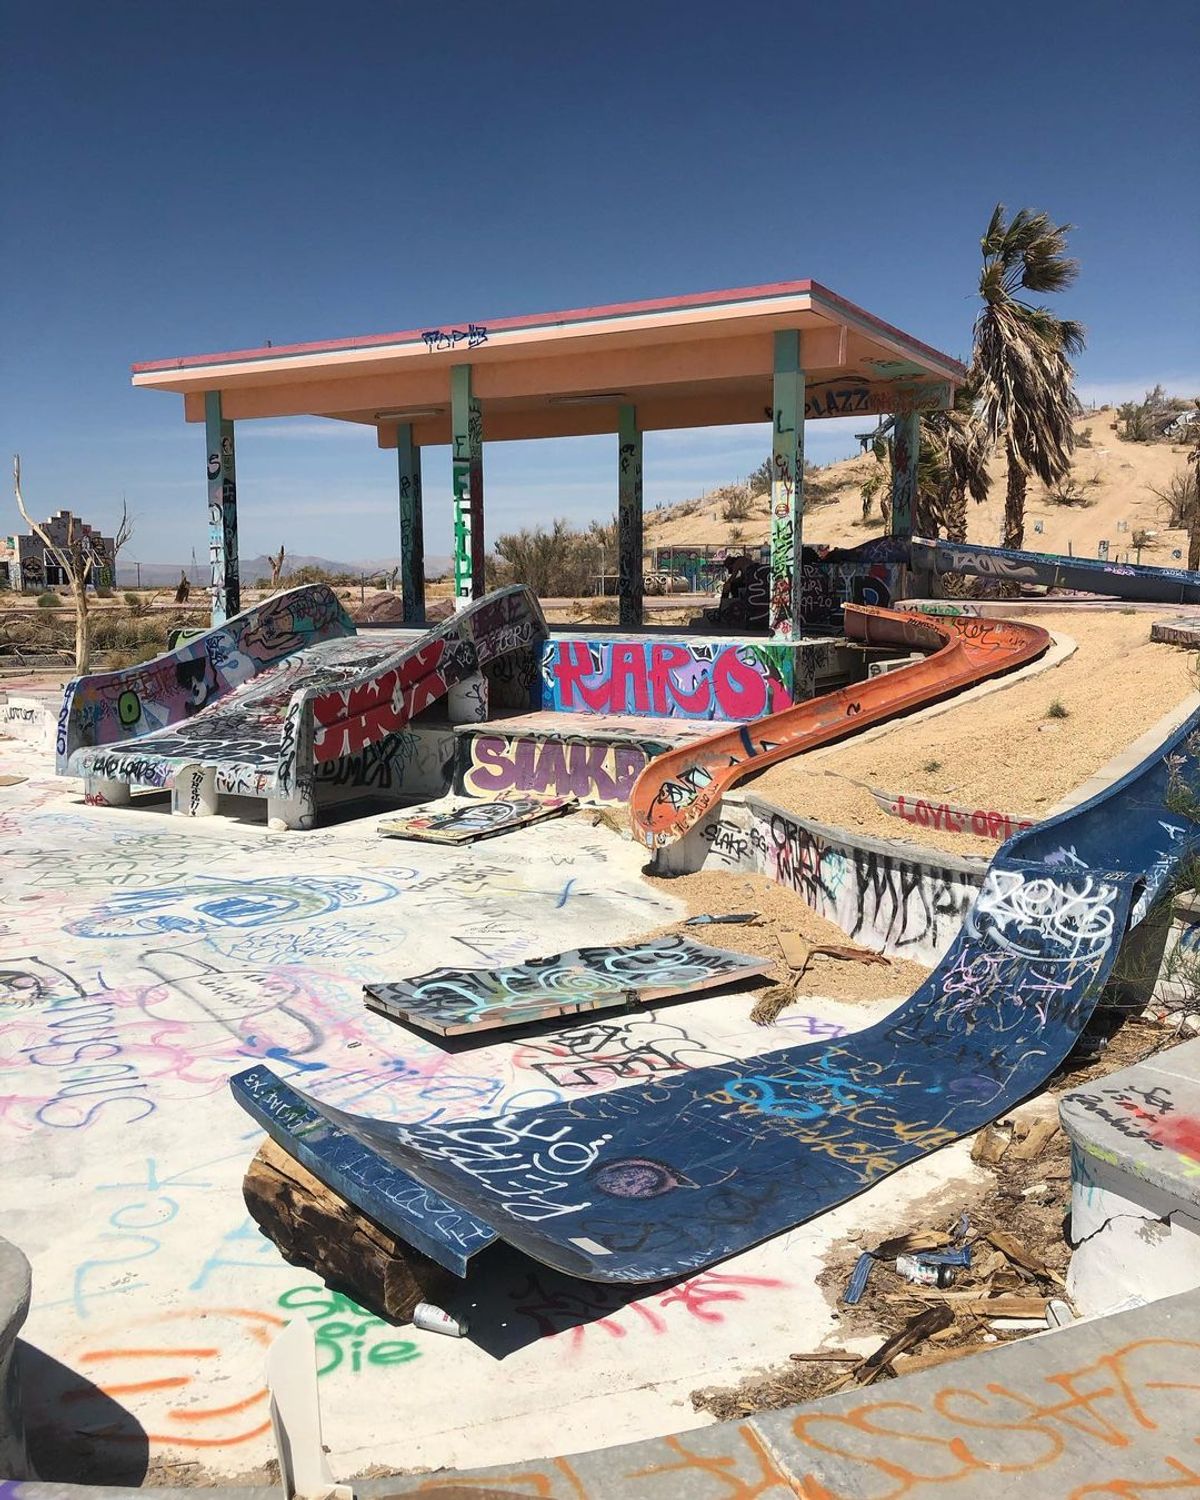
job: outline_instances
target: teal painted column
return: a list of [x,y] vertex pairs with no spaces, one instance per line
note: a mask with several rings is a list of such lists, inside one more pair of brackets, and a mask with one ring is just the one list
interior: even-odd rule
[[800,334],[795,330],[780,330],[774,335],[774,370],[770,563],[771,572],[770,629],[772,639],[798,639],[801,635],[801,558],[803,503],[805,377],[801,364]]
[[210,575],[211,623],[216,626],[240,611],[240,591],[234,434],[234,423],[223,419],[220,391],[205,392],[205,409],[210,541]]
[[400,423],[397,428],[398,476],[399,500],[403,618],[405,624],[422,624],[425,618],[425,580],[420,448],[414,443],[411,423]]
[[914,412],[906,415],[895,416],[893,420],[893,476],[890,531],[893,536],[911,537],[913,533],[913,519],[917,492],[920,434],[920,413]]
[[619,408],[618,559],[619,624],[624,628],[639,628],[643,622],[643,435],[637,423],[636,408],[626,403]]
[[472,390],[471,368],[468,364],[451,368],[452,460],[452,478],[454,498],[454,568],[456,608],[462,608],[484,594],[484,563],[482,421],[481,407]]

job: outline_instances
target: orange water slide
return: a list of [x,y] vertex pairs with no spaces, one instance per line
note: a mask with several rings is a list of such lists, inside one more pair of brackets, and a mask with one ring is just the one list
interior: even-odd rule
[[630,807],[634,836],[653,849],[681,838],[740,780],[775,763],[858,732],[865,727],[924,706],[974,684],[1012,670],[1039,657],[1051,642],[1047,630],[1012,620],[929,616],[858,605],[845,605],[845,635],[868,644],[905,646],[931,652],[923,660],[798,704],[744,726],[728,729],[652,759],[634,786]]

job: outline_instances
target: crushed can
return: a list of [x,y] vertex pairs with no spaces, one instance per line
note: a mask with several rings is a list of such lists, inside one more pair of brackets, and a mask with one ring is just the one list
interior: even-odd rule
[[464,1337],[468,1330],[467,1320],[457,1318],[433,1304],[421,1302],[415,1306],[412,1316],[412,1323],[414,1327],[456,1338]]

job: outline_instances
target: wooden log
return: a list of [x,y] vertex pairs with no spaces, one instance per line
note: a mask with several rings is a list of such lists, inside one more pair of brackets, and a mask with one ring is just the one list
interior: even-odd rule
[[421,1301],[439,1302],[447,1289],[456,1284],[458,1279],[355,1208],[268,1137],[252,1161],[243,1180],[243,1197],[253,1218],[289,1262],[309,1268],[333,1287],[346,1292],[365,1308],[396,1323],[410,1323],[414,1307]]

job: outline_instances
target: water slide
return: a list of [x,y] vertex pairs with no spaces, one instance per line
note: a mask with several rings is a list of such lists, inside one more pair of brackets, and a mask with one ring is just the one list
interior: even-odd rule
[[1187,570],[1118,563],[1101,559],[1075,558],[966,543],[914,539],[911,551],[912,565],[940,574],[965,574],[1093,593],[1131,601],[1200,604],[1200,573]]
[[857,732],[864,727],[909,711],[1037,658],[1051,641],[1044,629],[1012,621],[927,617],[866,606],[845,605],[845,634],[866,643],[902,646],[933,653],[919,662],[804,702],[741,727],[730,729],[656,757],[640,775],[629,800],[634,836],[653,849],[682,837],[738,781],[779,761]]
[[56,767],[60,775],[84,776],[91,800],[120,800],[117,790],[133,785],[179,788],[186,781],[194,798],[230,793],[268,798],[288,826],[311,827],[316,768],[359,752],[398,731],[457,684],[475,676],[495,656],[530,648],[547,634],[538,599],[523,585],[497,590],[414,640],[371,634],[361,637],[331,590],[321,584],[281,592],[165,654],[136,667],[81,677],[68,684],[58,727]]
[[471,1256],[497,1236],[559,1271],[590,1280],[641,1283],[692,1273],[822,1213],[877,1183],[892,1171],[997,1118],[1044,1083],[1070,1050],[1099,1000],[1124,937],[1169,888],[1174,872],[1200,848],[1200,824],[1193,816],[1200,787],[1198,712],[1133,769],[1092,799],[1016,835],[999,849],[957,937],[932,975],[886,1020],[844,1038],[781,1049],[492,1119],[409,1126],[344,1113],[298,1091],[263,1066],[233,1078],[234,1096],[278,1142],[388,1228],[463,1274]]

